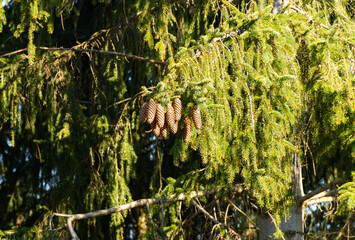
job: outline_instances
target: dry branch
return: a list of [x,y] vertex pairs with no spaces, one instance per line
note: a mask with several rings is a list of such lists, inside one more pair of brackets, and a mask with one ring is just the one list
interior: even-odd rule
[[27,48],[23,48],[25,49],[21,49],[11,52],[1,55],[0,54],[0,58],[6,57],[10,57],[9,56],[21,53],[27,51]]
[[307,200],[310,199],[318,194],[319,194],[333,187],[337,187],[335,186],[343,183],[346,181],[343,179],[337,179],[311,192],[304,196],[303,196],[298,199],[298,202],[300,205],[306,203]]
[[273,239],[273,237],[268,235],[257,226],[249,217],[246,213],[245,213],[239,208],[230,200],[228,200],[229,202],[233,207],[235,209],[246,217],[249,222],[254,226],[256,230],[260,231],[267,239]]
[[236,239],[244,240],[244,239],[241,235],[237,233],[233,230],[227,225],[224,224],[220,222],[209,213],[201,206],[198,204],[193,200],[191,200],[191,203],[201,212],[211,220],[218,226],[222,226],[227,229],[231,231],[236,237]]
[[[176,194],[160,198],[141,199],[126,204],[120,205],[116,207],[96,211],[87,213],[77,214],[71,214],[53,213],[50,217],[49,221],[50,228],[52,224],[52,220],[53,216],[63,217],[67,217],[67,227],[71,236],[72,240],[78,240],[79,238],[75,232],[73,228],[73,222],[79,220],[94,218],[120,212],[134,208],[165,203],[175,201],[182,201],[209,194],[211,194],[217,191],[217,189],[213,189],[209,191],[202,191],[204,190],[197,191],[193,191],[188,194],[184,193]],[[242,193],[244,190],[241,185],[237,185],[232,189],[238,193]]]

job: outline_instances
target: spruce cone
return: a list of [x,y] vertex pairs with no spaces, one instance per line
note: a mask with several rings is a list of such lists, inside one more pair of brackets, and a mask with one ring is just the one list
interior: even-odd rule
[[183,139],[185,143],[189,142],[191,135],[192,126],[191,121],[187,116],[184,121],[183,138]]
[[142,106],[140,110],[140,113],[139,118],[141,123],[144,123],[147,119],[147,107],[148,103],[146,101]]
[[195,126],[197,130],[201,129],[202,125],[201,117],[200,108],[196,105],[195,105],[192,111],[192,115],[193,121]]
[[168,130],[166,125],[165,123],[162,129],[160,129],[161,135],[165,138],[169,137],[168,136]]
[[164,126],[165,121],[165,117],[164,108],[159,104],[157,104],[156,109],[156,114],[155,118],[156,116],[157,125],[161,128],[165,127]]
[[170,129],[173,130],[174,124],[175,126],[175,121],[174,110],[170,103],[167,105],[166,120],[167,124]]
[[155,119],[156,111],[156,105],[153,99],[152,99],[148,102],[147,109],[147,121],[149,124],[153,123],[154,119]]
[[160,128],[157,123],[156,119],[154,119],[152,123],[150,125],[152,129],[154,135],[157,137],[160,135]]
[[175,98],[173,102],[173,107],[175,115],[175,121],[179,121],[181,119],[182,113],[182,104],[180,99],[179,98]]
[[153,133],[157,138],[160,134],[160,129],[158,125],[155,126],[157,127],[153,129]]
[[173,126],[172,125],[171,132],[174,134],[176,134],[178,130],[178,121],[176,121]]

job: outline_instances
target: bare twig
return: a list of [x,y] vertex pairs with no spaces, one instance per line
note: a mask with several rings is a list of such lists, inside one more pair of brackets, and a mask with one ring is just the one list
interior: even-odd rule
[[218,226],[222,226],[233,232],[234,235],[236,235],[237,239],[241,239],[244,240],[244,238],[239,234],[232,230],[229,226],[224,224],[220,222],[214,217],[209,213],[201,206],[198,204],[193,200],[191,200],[191,203],[201,212],[211,220]]
[[259,231],[267,238],[269,239],[273,239],[273,237],[268,235],[257,226],[249,217],[246,213],[245,213],[239,208],[230,200],[228,200],[231,205],[238,211],[245,216],[250,223]]
[[9,56],[21,53],[27,51],[27,48],[23,48],[25,49],[21,49],[11,52],[1,55],[0,54],[0,58],[6,57],[10,57]]
[[[342,239],[342,237],[346,237],[348,238],[349,239],[350,238],[349,233],[349,228],[351,224],[354,221],[351,221],[352,217],[354,216],[355,212],[353,211],[354,212],[350,213],[346,220],[346,224],[343,226],[341,230],[338,234],[336,238],[336,240]],[[347,229],[348,235],[346,236],[345,233],[346,227]]]
[[333,187],[337,187],[335,186],[341,184],[346,181],[343,179],[338,179],[336,180],[335,180],[311,192],[306,195],[301,197],[298,199],[298,203],[301,205],[302,204],[307,200],[324,191]]

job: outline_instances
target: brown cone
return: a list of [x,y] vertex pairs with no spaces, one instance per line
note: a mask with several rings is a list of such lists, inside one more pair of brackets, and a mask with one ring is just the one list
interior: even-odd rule
[[165,123],[162,129],[160,129],[161,135],[165,138],[169,137],[168,136],[168,130],[166,125]]
[[160,128],[157,123],[155,118],[152,123],[150,125],[152,129],[153,134],[157,137],[160,135]]
[[156,113],[156,105],[153,99],[152,99],[148,102],[147,109],[147,122],[150,124],[154,121]]
[[172,130],[175,124],[175,121],[174,110],[170,103],[167,105],[166,120],[167,124],[170,129]]
[[181,119],[182,113],[182,104],[180,98],[175,98],[173,102],[173,107],[175,115],[175,121],[179,121]]
[[201,129],[202,125],[201,116],[200,109],[196,104],[192,110],[192,115],[193,121],[195,126],[197,130]]
[[139,118],[141,123],[144,123],[147,119],[147,104],[149,103],[145,102],[142,106],[140,110],[140,113]]
[[173,126],[172,125],[171,132],[174,134],[176,134],[178,130],[178,121],[176,121]]
[[185,143],[189,142],[191,135],[192,125],[191,121],[187,116],[184,121],[183,138],[183,139]]
[[156,120],[159,127],[162,128],[164,127],[165,120],[165,116],[164,109],[160,104],[157,104],[156,109]]

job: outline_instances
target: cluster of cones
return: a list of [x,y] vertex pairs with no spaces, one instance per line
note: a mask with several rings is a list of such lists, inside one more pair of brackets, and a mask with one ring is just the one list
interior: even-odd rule
[[[142,105],[139,118],[141,123],[147,122],[150,124],[153,134],[157,137],[161,135],[165,138],[169,137],[168,136],[168,127],[172,133],[176,134],[178,130],[178,124],[182,116],[182,104],[180,98],[175,98],[172,105],[169,103],[166,108],[166,113],[163,107],[160,103],[156,104],[152,98],[149,102],[146,102]],[[188,116],[184,119],[183,140],[186,142],[188,142],[191,136],[192,127],[192,123]],[[201,129],[202,126],[200,109],[196,104],[192,110],[192,118],[196,129]]]

